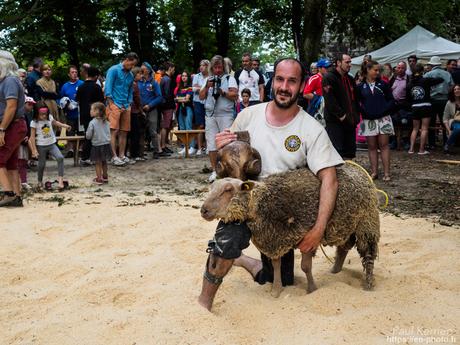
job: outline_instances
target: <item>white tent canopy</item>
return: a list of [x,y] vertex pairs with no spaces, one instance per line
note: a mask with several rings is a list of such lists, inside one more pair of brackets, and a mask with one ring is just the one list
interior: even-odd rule
[[[438,56],[443,60],[460,58],[460,45],[438,36],[418,25],[411,30],[393,42],[379,49],[369,53],[372,57],[372,59],[377,61],[382,64],[385,63],[391,63],[393,66],[401,60],[407,61],[407,57],[414,54],[420,59],[427,60],[433,56]],[[364,55],[352,59],[352,67],[355,71],[361,65]]]

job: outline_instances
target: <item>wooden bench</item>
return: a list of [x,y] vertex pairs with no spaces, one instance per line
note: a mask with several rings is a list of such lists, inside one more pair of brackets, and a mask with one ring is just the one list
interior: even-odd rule
[[200,129],[198,130],[176,130],[172,131],[172,134],[176,135],[176,136],[185,146],[185,157],[188,158],[189,156],[189,146],[191,141],[196,138],[199,134],[203,134],[205,133],[205,129]]
[[78,166],[79,154],[80,141],[83,140],[85,140],[85,136],[58,136],[60,137],[56,137],[57,141],[58,142],[62,140],[69,142],[70,141],[74,141],[76,142],[76,146],[74,152],[74,166]]

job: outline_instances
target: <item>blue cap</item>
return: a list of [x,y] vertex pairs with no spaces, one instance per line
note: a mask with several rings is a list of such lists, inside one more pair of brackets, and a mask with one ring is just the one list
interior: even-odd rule
[[318,68],[322,67],[327,68],[331,66],[333,64],[326,58],[322,58],[318,60],[317,65]]
[[149,73],[152,73],[153,69],[151,65],[147,62],[143,62],[142,65],[144,65],[149,71]]

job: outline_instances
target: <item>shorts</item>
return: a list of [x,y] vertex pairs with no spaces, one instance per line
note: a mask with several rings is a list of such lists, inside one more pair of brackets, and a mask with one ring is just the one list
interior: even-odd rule
[[359,135],[369,137],[367,136],[388,135],[394,135],[394,129],[391,117],[392,116],[388,115],[381,118],[372,120],[367,119],[363,119],[360,125],[359,130]]
[[422,106],[418,107],[412,107],[412,119],[415,120],[420,120],[424,118],[431,118],[432,114],[433,114],[431,106]]
[[161,111],[162,116],[161,118],[160,127],[163,129],[171,129],[172,126],[174,109],[165,109]]
[[241,223],[236,222],[232,223],[225,223],[221,220],[218,224],[214,238],[208,242],[208,252],[209,252],[225,259],[235,259],[241,256],[242,250],[247,248],[251,237],[251,233],[245,222]]
[[194,121],[193,121],[195,125],[204,127],[205,125],[205,108],[203,103],[199,102],[193,102],[194,106]]
[[110,129],[123,131],[128,132],[130,131],[130,109],[123,110],[116,105],[112,102],[110,102],[106,109],[106,113],[110,124]]
[[217,151],[215,139],[216,134],[223,131],[224,129],[228,129],[232,126],[234,119],[232,115],[230,116],[218,116],[220,117],[212,116],[211,117],[207,116],[205,118],[205,133],[208,151]]
[[5,168],[8,170],[18,170],[18,153],[19,147],[22,142],[27,134],[27,127],[26,123],[24,119],[16,119],[18,120],[13,120],[6,130],[4,137],[5,143],[4,145],[0,147],[0,168]]

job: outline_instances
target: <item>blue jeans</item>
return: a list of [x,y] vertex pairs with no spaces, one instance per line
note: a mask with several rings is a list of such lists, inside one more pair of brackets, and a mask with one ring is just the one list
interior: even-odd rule
[[460,135],[460,123],[453,123],[451,128],[452,128],[451,134],[450,135],[448,139],[446,144],[449,146],[453,146],[456,142],[457,137]]
[[[185,109],[179,108],[177,117],[179,126],[179,130],[192,130],[193,128],[193,110],[192,108],[187,106]],[[190,148],[194,147],[195,145],[195,140],[191,140],[193,141],[190,144]]]

